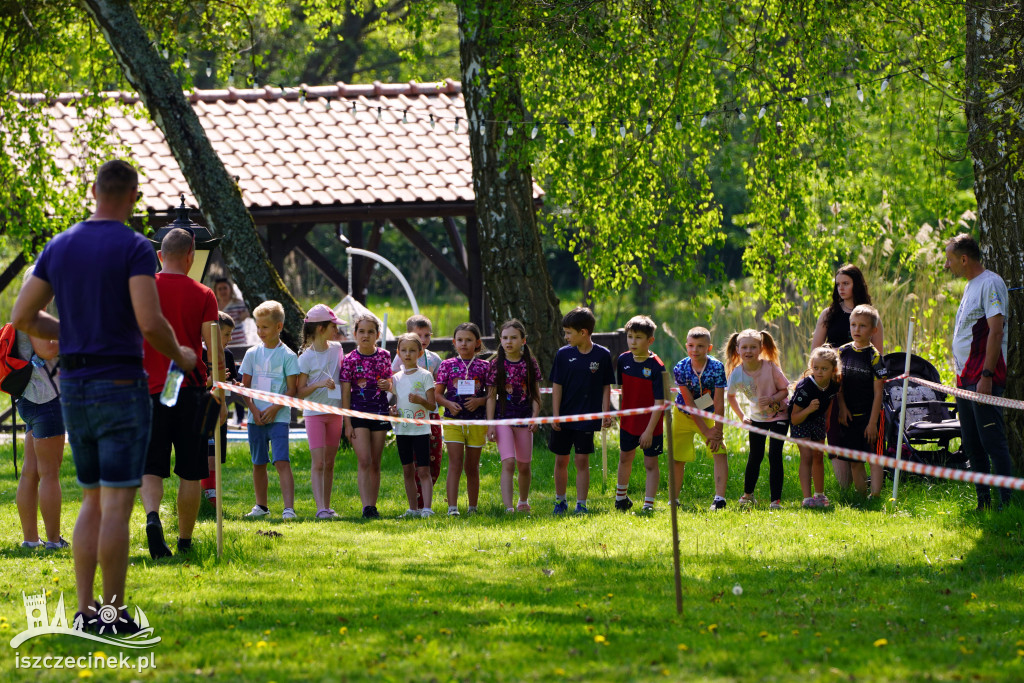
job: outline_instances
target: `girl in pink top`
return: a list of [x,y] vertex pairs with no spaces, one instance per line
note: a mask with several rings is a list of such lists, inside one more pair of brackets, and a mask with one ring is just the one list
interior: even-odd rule
[[[727,396],[732,409],[743,422],[782,435],[788,432],[788,414],[787,409],[788,381],[779,365],[779,352],[772,336],[766,331],[747,329],[730,336],[728,340],[726,369],[729,374]],[[755,504],[754,493],[765,451],[765,436],[749,432],[749,453],[744,480],[744,494],[739,500],[740,505]],[[784,440],[772,438],[768,448],[771,509],[780,509],[783,483],[782,453]],[[747,415],[743,412],[737,399],[737,394],[745,395],[749,402]]]
[[[541,375],[540,369],[527,344],[525,327],[520,321],[513,319],[504,323],[499,330],[500,346],[496,358],[491,361],[488,377],[487,420],[537,417],[541,409],[539,386]],[[537,424],[517,426],[491,426],[488,430],[488,439],[497,443],[502,468],[500,483],[502,499],[507,513],[530,511],[528,499],[532,476],[531,469],[533,437]],[[513,475],[518,466],[519,503],[513,509]]]
[[[382,416],[389,416],[388,392],[392,376],[390,356],[386,350],[374,346],[382,332],[380,322],[371,314],[356,315],[351,322],[357,347],[342,360],[340,372],[342,408]],[[352,444],[357,458],[357,482],[363,509],[362,518],[380,518],[376,505],[380,490],[381,460],[386,434],[391,428],[388,420],[344,416],[345,434]]]

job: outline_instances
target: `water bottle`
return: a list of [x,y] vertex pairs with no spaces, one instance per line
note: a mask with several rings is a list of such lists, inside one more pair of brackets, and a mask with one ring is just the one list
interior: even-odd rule
[[167,374],[165,384],[160,396],[160,403],[168,407],[173,407],[177,402],[180,389],[184,379],[184,372],[178,367],[174,361],[171,361]]

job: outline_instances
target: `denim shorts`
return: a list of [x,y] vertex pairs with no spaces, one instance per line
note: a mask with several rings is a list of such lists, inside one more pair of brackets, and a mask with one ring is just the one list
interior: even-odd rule
[[31,433],[35,439],[45,439],[58,436],[64,436],[65,429],[59,397],[42,404],[34,403],[24,398],[20,398],[17,402],[17,410],[26,426],[27,431]]
[[100,486],[114,488],[131,488],[140,486],[149,443],[152,409],[147,378],[135,380],[62,379],[61,406],[80,486],[89,490]]
[[268,425],[256,425],[250,422],[247,426],[248,440],[251,453],[251,460],[253,465],[265,465],[271,462],[271,452],[275,463],[280,461],[289,462],[289,422],[275,422]]

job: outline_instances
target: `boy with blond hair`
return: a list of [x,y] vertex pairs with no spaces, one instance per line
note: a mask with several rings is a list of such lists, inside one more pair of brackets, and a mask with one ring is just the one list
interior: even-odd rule
[[[839,361],[842,368],[841,388],[838,395],[840,431],[839,446],[874,453],[878,452],[879,419],[887,370],[881,355],[871,342],[871,338],[879,327],[880,317],[876,308],[866,304],[860,304],[850,313],[850,328],[852,341],[838,348]],[[865,463],[839,456],[839,459],[849,460],[853,484],[857,492],[863,495],[867,492]],[[884,480],[884,471],[881,465],[871,464],[871,496],[876,497],[880,494]]]
[[673,420],[672,429],[676,491],[671,492],[678,499],[686,463],[695,461],[694,436],[699,433],[703,437],[714,460],[714,478],[715,494],[710,510],[715,511],[726,508],[726,491],[728,476],[728,459],[724,446],[722,425],[712,420],[681,411],[681,406],[693,407],[719,415],[723,415],[727,382],[724,363],[709,355],[712,347],[710,330],[703,327],[694,327],[688,331],[685,345],[687,356],[678,362],[673,369],[673,376],[679,388]]
[[[246,517],[257,518],[269,515],[267,466],[272,460],[279,476],[284,506],[282,520],[295,519],[294,502],[294,480],[289,461],[289,439],[290,409],[280,405],[246,397],[245,401],[249,409],[247,429],[253,467],[253,479],[256,503]],[[265,301],[252,312],[260,342],[246,352],[240,367],[244,387],[295,397],[299,370],[297,355],[280,340],[285,315],[283,306],[277,301]]]

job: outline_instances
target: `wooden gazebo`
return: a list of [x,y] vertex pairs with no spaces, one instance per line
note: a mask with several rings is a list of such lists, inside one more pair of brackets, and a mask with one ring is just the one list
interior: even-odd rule
[[[281,272],[286,256],[296,249],[343,292],[348,289],[348,277],[306,241],[311,231],[328,226],[347,237],[351,246],[376,251],[387,222],[400,232],[469,300],[469,319],[487,326],[465,109],[460,84],[450,80],[440,83],[349,85],[285,88],[198,90],[188,95],[207,135],[231,175],[235,176],[273,263]],[[134,93],[110,93],[111,140],[126,145],[144,177],[143,206],[154,226],[167,222],[180,194],[189,189],[157,125],[138,114]],[[60,159],[69,166],[80,164],[83,151],[74,130],[82,124],[75,94],[59,96],[53,103],[54,124],[62,142]],[[415,228],[414,219],[442,218],[449,242],[448,256]],[[368,259],[356,259],[353,270],[353,295],[361,299],[374,264]],[[542,192],[534,188],[538,204]]]

